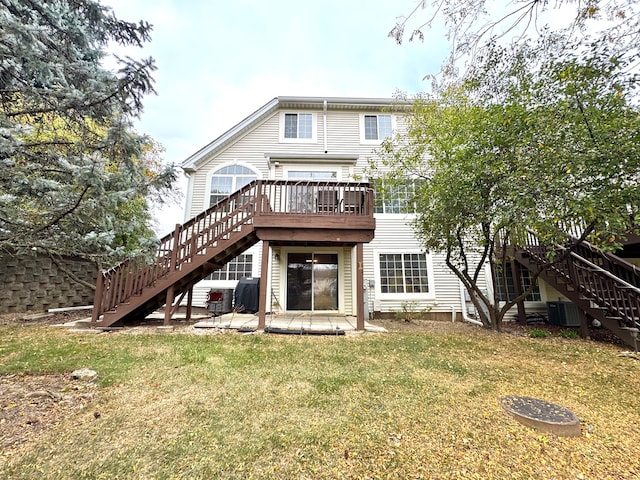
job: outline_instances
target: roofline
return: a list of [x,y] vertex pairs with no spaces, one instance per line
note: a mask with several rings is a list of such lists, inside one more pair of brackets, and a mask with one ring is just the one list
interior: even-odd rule
[[391,98],[370,98],[348,97],[317,97],[295,96],[277,96],[268,102],[208,144],[197,151],[182,162],[181,167],[186,173],[191,173],[197,171],[197,163],[203,158],[220,147],[225,144],[260,119],[284,105],[291,104],[316,104],[319,106],[324,106],[325,102],[329,105],[336,105],[361,107],[365,106],[378,107],[397,105],[408,106],[411,102],[401,101]]
[[392,98],[373,97],[369,98],[357,97],[317,97],[295,96],[280,96],[275,98],[282,103],[315,103],[322,104],[325,102],[332,104],[375,105],[389,105],[397,102],[398,101]]

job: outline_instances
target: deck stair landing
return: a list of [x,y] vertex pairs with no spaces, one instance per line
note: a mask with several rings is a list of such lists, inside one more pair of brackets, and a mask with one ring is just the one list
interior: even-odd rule
[[[584,319],[596,319],[626,344],[635,348],[636,343],[634,337],[640,327],[640,269],[615,255],[601,252],[586,242],[577,246],[563,260],[553,264],[548,268],[543,268],[548,262],[548,249],[540,245],[536,237],[531,234],[527,245],[515,250],[515,259],[534,273],[541,271],[540,278],[545,281],[573,302],[578,308]],[[557,254],[562,255],[563,251],[559,250]]]
[[[129,259],[98,274],[92,320],[93,326],[104,328],[123,322],[142,319],[163,305],[171,305],[175,297],[185,294],[198,282],[261,240],[272,241],[272,244],[330,244],[353,245],[372,240],[375,228],[373,213],[373,191],[369,183],[343,182],[296,182],[273,180],[256,180],[182,225],[176,225],[175,231],[161,239],[153,259],[148,262]],[[326,208],[326,197],[338,199],[331,209]]]

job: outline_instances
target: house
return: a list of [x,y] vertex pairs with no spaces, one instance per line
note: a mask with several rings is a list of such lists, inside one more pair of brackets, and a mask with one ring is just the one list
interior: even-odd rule
[[[377,157],[376,151],[384,139],[405,128],[403,113],[408,108],[390,99],[364,98],[276,97],[184,161],[182,167],[188,176],[188,184],[185,217],[192,218],[253,180],[283,180],[297,182],[301,185],[367,181],[367,165]],[[422,312],[432,317],[450,319],[470,307],[457,279],[447,268],[441,255],[424,250],[414,236],[410,223],[414,207],[406,202],[407,191],[397,191],[393,198],[374,197],[375,237],[363,245],[363,268],[366,314],[387,315]],[[349,246],[323,245],[308,246],[279,244],[270,248],[268,280],[268,311],[334,311],[349,315],[357,311],[354,279],[356,275],[354,254]],[[194,286],[193,305],[203,305],[210,289],[233,288],[240,277],[261,276],[262,248],[256,244]],[[321,199],[323,208],[334,209],[354,208],[349,199],[332,197]]]
[[[406,128],[404,112],[410,107],[385,98],[276,97],[184,161],[182,167],[188,177],[185,223],[159,241],[155,261],[141,264],[131,259],[98,274],[92,324],[103,328],[142,317],[165,304],[165,324],[187,294],[187,313],[192,305],[204,306],[209,292],[235,288],[241,278],[259,278],[258,309],[258,328],[264,328],[266,312],[343,315],[356,316],[359,330],[373,311],[376,316],[410,315],[417,312],[425,318],[477,320],[467,292],[447,267],[442,253],[425,251],[415,237],[410,223],[416,211],[408,200],[411,186],[375,195],[376,179],[367,178],[367,166],[378,158],[377,151],[384,139]],[[561,262],[541,272],[536,289],[518,307],[518,316],[539,312],[562,325],[579,326],[586,336],[589,322],[603,325],[632,347],[640,330],[640,237],[630,235],[618,255],[605,254],[583,243]],[[546,254],[533,238],[529,244],[514,247],[512,266],[495,282],[499,299],[515,298],[531,283],[532,273],[546,263]],[[479,279],[479,286],[493,296],[489,264]]]

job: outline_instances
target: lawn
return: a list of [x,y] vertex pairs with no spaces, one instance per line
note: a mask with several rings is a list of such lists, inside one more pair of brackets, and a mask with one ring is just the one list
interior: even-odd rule
[[[39,391],[52,392],[46,412],[33,410],[20,427],[26,432],[20,442],[5,442],[0,455],[0,478],[23,479],[427,479],[640,479],[640,362],[613,345],[561,337],[532,338],[524,335],[499,334],[462,324],[422,322],[419,328],[392,330],[385,334],[331,336],[153,333],[78,334],[48,326],[0,325],[0,431],[21,405],[43,401],[36,395],[8,399],[9,383],[34,381]],[[581,437],[556,437],[521,425],[506,415],[497,400],[504,395],[531,396],[566,406],[581,419]],[[71,371],[85,366],[99,372],[96,385],[67,380]],[[47,390],[47,379],[59,382]]]

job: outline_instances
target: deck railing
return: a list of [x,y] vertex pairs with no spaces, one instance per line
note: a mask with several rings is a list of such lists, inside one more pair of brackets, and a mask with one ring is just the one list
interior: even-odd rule
[[369,183],[266,180],[256,180],[211,207],[182,225],[176,225],[174,232],[160,239],[153,261],[126,260],[111,268],[99,271],[92,318],[94,322],[104,313],[113,309],[133,296],[141,295],[144,289],[150,287],[173,271],[178,270],[185,264],[193,261],[195,256],[207,254],[207,249],[215,248],[221,241],[229,239],[234,233],[252,225],[254,218],[259,215],[328,215],[373,216],[374,200],[373,191]]
[[373,216],[374,200],[373,191],[369,183],[317,181],[294,181],[274,180],[272,181],[262,181],[262,195],[269,200],[269,209],[261,212],[266,215],[296,215],[300,214],[309,215],[330,215]]

